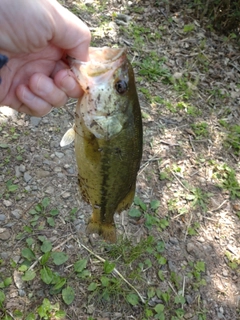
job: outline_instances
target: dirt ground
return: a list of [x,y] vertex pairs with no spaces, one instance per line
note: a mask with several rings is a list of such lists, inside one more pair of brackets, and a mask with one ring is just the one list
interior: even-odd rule
[[[6,296],[0,315],[0,319],[25,319],[30,312],[34,313],[46,297],[53,303],[58,302],[66,314],[65,319],[164,319],[155,307],[159,304],[165,305],[165,319],[187,319],[228,320],[240,319],[240,178],[239,149],[225,142],[231,129],[240,125],[240,58],[239,49],[231,39],[218,35],[195,20],[190,9],[186,7],[168,7],[163,3],[152,1],[128,2],[129,7],[120,2],[98,2],[87,0],[84,5],[78,1],[60,1],[63,5],[70,9],[89,26],[93,36],[92,46],[127,46],[130,60],[134,67],[138,92],[143,115],[144,149],[141,167],[138,177],[136,194],[148,208],[141,209],[141,217],[132,218],[127,211],[116,217],[119,243],[111,249],[97,236],[88,237],[85,233],[85,224],[91,212],[90,206],[84,203],[79,194],[77,183],[77,171],[73,145],[61,148],[59,144],[63,135],[74,124],[74,110],[76,102],[71,100],[64,107],[54,110],[42,119],[12,112],[6,108],[0,109],[0,283],[9,276],[13,280],[9,286],[0,285]],[[69,306],[63,302],[61,293],[52,294],[49,286],[40,279],[40,260],[32,267],[37,276],[31,281],[21,281],[21,275],[25,272],[19,269],[24,260],[23,248],[29,246],[38,259],[43,253],[40,249],[40,235],[51,241],[53,251],[64,252],[68,257],[67,263],[51,267],[61,275],[75,291],[75,299]],[[92,281],[96,283],[103,277],[102,262],[83,247],[111,262],[140,293],[146,302],[128,303],[126,296],[133,291],[125,283],[117,287],[114,278],[108,299],[104,299],[102,292],[89,288]],[[76,277],[71,268],[78,259],[87,259],[90,278]],[[58,213],[52,222],[48,211],[42,209],[35,215],[30,212],[46,198],[50,199],[49,210],[57,209]],[[153,239],[150,245],[143,245],[138,256],[130,257],[129,247],[146,243],[151,235]],[[184,304],[172,302],[179,293],[184,297]],[[160,255],[166,260],[159,260],[156,243],[164,245]],[[154,210],[149,209],[153,200],[158,200],[160,205]],[[162,294],[158,294],[158,289],[170,296],[167,302]],[[53,312],[43,319],[55,319]],[[128,18],[119,18],[118,13],[124,13]],[[176,309],[184,309],[184,314],[177,313]],[[16,310],[20,310],[23,314],[17,317]],[[134,269],[142,271],[132,276]],[[30,266],[36,261],[29,258]],[[205,262],[202,270],[200,262]]]

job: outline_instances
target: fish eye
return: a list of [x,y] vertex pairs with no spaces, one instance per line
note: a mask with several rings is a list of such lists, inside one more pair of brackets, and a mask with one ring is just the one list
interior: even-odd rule
[[115,84],[115,88],[118,93],[120,94],[124,94],[128,89],[128,85],[126,81],[124,80],[118,80]]

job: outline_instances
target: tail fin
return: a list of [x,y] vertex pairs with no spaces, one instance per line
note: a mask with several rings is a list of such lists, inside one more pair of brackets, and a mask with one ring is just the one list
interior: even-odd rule
[[103,223],[101,222],[99,209],[95,209],[94,207],[93,213],[88,223],[87,228],[87,233],[96,233],[100,235],[102,235],[103,239],[109,242],[113,242],[112,243],[116,242],[116,228],[114,223]]

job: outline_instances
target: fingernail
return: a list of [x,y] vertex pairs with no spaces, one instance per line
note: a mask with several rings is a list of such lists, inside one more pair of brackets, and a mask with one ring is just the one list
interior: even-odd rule
[[71,91],[75,88],[76,84],[76,81],[70,76],[68,75],[64,77],[61,82],[61,85],[64,91]]
[[41,77],[40,76],[37,84],[38,91],[40,95],[44,94],[48,94],[52,92],[53,90],[53,85],[51,81],[47,81]]
[[27,102],[27,101],[31,101],[34,100],[35,96],[28,88],[23,87],[22,92],[22,94],[23,100]]

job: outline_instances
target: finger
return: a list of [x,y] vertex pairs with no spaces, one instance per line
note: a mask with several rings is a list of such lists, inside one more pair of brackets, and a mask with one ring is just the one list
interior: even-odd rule
[[72,57],[82,61],[88,61],[88,50],[91,38],[90,32],[86,24],[82,22],[79,18],[59,4],[55,4],[59,6],[58,10],[55,11],[56,16],[54,20],[56,25],[54,25],[55,29],[53,33],[52,43],[57,46],[65,49],[67,54]]
[[55,107],[60,107],[64,105],[67,102],[68,98],[65,92],[56,86],[56,85],[52,79],[45,75],[40,73],[36,73],[30,78],[29,83],[29,87],[33,94],[34,94],[51,105]]
[[63,91],[67,94],[66,95],[72,98],[78,98],[83,95],[83,90],[82,90],[73,73],[73,72],[68,69],[63,69],[56,73],[54,80],[55,84]]
[[27,105],[22,104],[18,109],[18,112],[27,114],[32,116],[39,117],[43,117],[47,115],[51,112],[53,108],[52,107],[45,113],[44,114],[41,110],[39,113],[39,110],[33,110],[33,109],[26,106]]
[[15,108],[17,111],[38,117],[41,117],[47,114],[51,111],[52,107],[52,105],[44,100],[35,95],[26,85],[19,85],[16,89],[16,94],[20,102],[19,106]]

